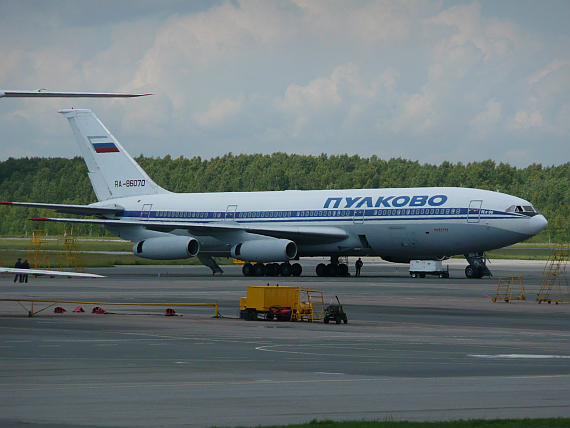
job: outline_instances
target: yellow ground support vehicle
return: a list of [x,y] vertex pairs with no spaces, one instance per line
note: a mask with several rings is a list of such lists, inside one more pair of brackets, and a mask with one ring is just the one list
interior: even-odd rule
[[312,321],[324,319],[325,313],[322,290],[312,290],[299,287],[285,286],[268,286],[247,286],[247,297],[240,298],[240,318],[247,320],[268,319],[266,320],[290,321],[305,320]]

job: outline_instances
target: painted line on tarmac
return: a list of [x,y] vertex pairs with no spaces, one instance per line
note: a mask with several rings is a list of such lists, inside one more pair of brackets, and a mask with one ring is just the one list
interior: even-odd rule
[[471,357],[479,358],[498,359],[570,359],[570,356],[560,355],[551,355],[529,354],[506,354],[488,355],[484,354],[478,355],[475,354],[467,356]]
[[[99,385],[83,383],[55,384],[43,385],[15,386],[11,383],[0,383],[0,390],[3,393],[10,392],[68,390],[73,390],[80,389],[89,390],[108,389],[112,388],[116,389],[147,388],[153,388],[201,386],[208,386],[257,385],[274,381],[270,379],[260,379],[262,380],[243,381],[239,380],[233,381],[200,381],[178,382],[164,382],[150,383],[146,382],[117,384],[103,383]],[[352,379],[348,378],[324,379],[316,379],[278,380],[279,384],[298,384],[335,383],[383,382],[401,382],[406,381],[410,382],[425,381],[447,382],[451,380],[471,380],[476,381],[492,379],[528,380],[541,379],[570,378],[570,374],[563,374],[561,375],[522,375],[518,376],[462,377],[443,377],[439,378],[429,377],[410,377],[402,378],[390,377],[362,378]]]

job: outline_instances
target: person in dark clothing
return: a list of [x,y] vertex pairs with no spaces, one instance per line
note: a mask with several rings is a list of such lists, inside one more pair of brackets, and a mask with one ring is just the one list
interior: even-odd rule
[[[19,257],[15,265],[15,268],[21,269],[23,264],[21,261],[21,257],[20,259]],[[22,282],[22,279],[20,274],[16,274],[14,280],[14,282],[17,282],[19,278],[20,282]]]
[[360,276],[360,272],[363,265],[361,258],[358,258],[358,259],[355,263],[356,272],[355,276]]
[[[22,268],[25,269],[30,269],[30,266],[28,260],[26,258],[22,264]],[[28,276],[26,273],[25,275],[21,275],[20,282],[24,282],[27,283],[28,281]]]

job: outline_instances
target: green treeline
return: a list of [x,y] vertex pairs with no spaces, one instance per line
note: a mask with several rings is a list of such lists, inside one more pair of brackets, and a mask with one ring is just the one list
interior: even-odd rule
[[[570,163],[550,167],[534,164],[523,169],[490,160],[466,164],[445,162],[437,166],[401,159],[382,160],[375,156],[368,158],[344,155],[301,156],[278,153],[271,155],[234,155],[230,154],[204,161],[200,157],[172,159],[169,155],[162,158],[137,157],[136,161],[159,185],[174,192],[199,192],[337,189],[453,186],[477,188],[507,193],[529,200],[549,221],[549,227],[534,240],[540,241],[568,242],[570,237]],[[55,158],[35,158],[9,159],[0,163],[0,200],[84,204],[97,201],[87,176],[87,169],[81,157],[71,159]],[[23,235],[37,228],[47,228],[50,234],[57,233],[57,224],[25,222],[25,218],[54,216],[51,211],[32,209],[17,209],[0,206],[0,235]],[[100,227],[85,225],[73,227],[77,234],[104,234]]]

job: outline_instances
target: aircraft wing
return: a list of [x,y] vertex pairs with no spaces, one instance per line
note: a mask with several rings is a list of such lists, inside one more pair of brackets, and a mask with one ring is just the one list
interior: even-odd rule
[[124,226],[141,226],[147,229],[166,233],[176,230],[184,229],[195,235],[211,234],[217,232],[221,232],[244,231],[249,233],[283,239],[288,239],[293,240],[298,243],[317,243],[334,242],[342,240],[348,236],[347,232],[342,229],[337,227],[303,226],[290,226],[282,227],[257,225],[250,226],[237,223],[227,222],[196,223],[182,222],[171,222],[143,220],[139,221],[112,220],[102,219],[79,219],[57,218],[32,218],[31,221],[49,221]]
[[57,271],[38,269],[26,269],[12,268],[0,267],[0,273],[14,274],[35,275],[39,276],[42,275],[51,276],[72,277],[95,278],[105,278],[105,276],[96,274],[85,273],[71,272]]
[[91,215],[96,216],[120,214],[125,210],[123,208],[115,205],[106,207],[98,207],[87,205],[56,204],[38,203],[16,202],[0,202],[0,205],[6,205],[35,208],[40,208],[54,210],[59,213],[82,215]]
[[118,93],[92,92],[64,92],[48,91],[44,89],[37,90],[0,90],[0,98],[5,97],[49,97],[68,98],[66,97],[75,98],[124,98],[145,96],[153,94]]

